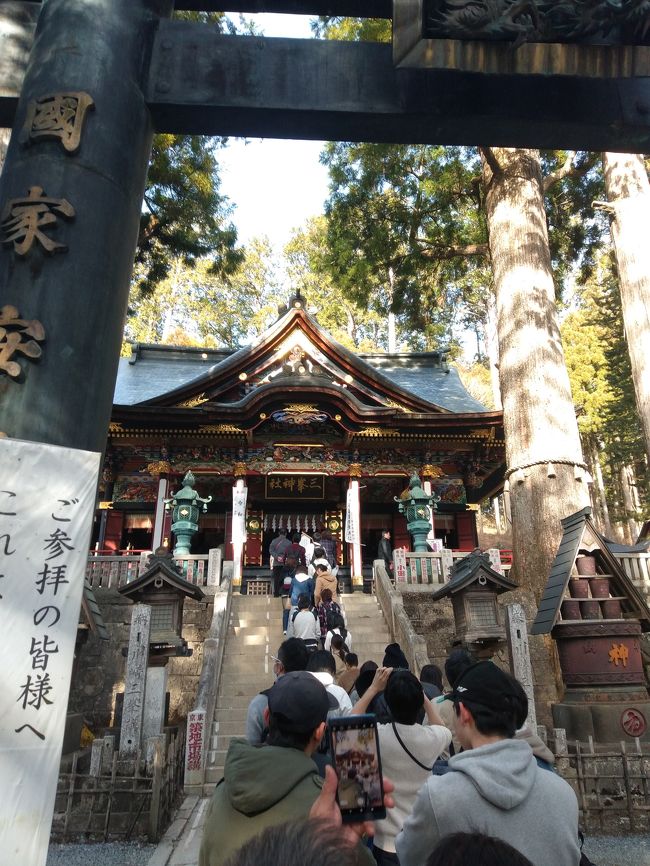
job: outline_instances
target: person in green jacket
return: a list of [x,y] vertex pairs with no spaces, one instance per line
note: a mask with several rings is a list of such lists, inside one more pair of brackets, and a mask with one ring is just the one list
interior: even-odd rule
[[216,787],[206,817],[198,866],[220,866],[247,841],[268,827],[306,816],[320,794],[322,782],[311,756],[316,750],[323,736],[328,711],[339,706],[313,674],[303,671],[295,671],[282,676],[268,691],[267,721],[269,733],[264,745],[251,745],[244,739],[233,739],[226,757],[224,779]]

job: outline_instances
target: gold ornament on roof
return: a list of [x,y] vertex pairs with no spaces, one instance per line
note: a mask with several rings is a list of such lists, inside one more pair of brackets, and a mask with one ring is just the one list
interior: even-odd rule
[[373,427],[369,427],[357,432],[354,436],[362,437],[376,438],[390,436],[399,436],[400,434],[398,430],[390,428]]
[[203,393],[176,404],[176,408],[192,408],[201,404],[207,402],[208,399],[205,393]]
[[359,463],[351,463],[348,470],[349,477],[353,478],[357,477],[361,477],[363,473],[362,469],[362,465]]
[[234,477],[241,477],[247,475],[247,466],[245,462],[235,462],[232,469]]
[[408,414],[412,414],[413,410],[410,409],[404,405],[388,398],[385,402],[389,406],[397,409],[404,413]]
[[172,467],[170,462],[165,460],[150,462],[146,467],[146,470],[149,475],[156,476],[163,474],[168,474],[172,472]]
[[240,434],[244,432],[240,427],[229,424],[211,424],[207,425],[199,425],[199,432],[206,433],[230,434],[235,433]]
[[422,467],[422,476],[426,478],[439,478],[444,476],[444,474],[440,467],[431,464],[427,464]]
[[312,404],[292,403],[284,407],[284,411],[290,413],[314,412],[318,412],[318,408]]

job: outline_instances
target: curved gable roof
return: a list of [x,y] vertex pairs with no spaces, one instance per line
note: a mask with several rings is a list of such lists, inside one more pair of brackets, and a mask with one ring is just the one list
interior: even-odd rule
[[[466,391],[456,371],[448,367],[443,354],[436,352],[404,354],[355,354],[334,340],[303,307],[301,299],[296,299],[290,309],[250,345],[236,351],[137,345],[131,359],[121,359],[114,401],[116,405],[129,406],[172,407],[200,397],[214,405],[222,402],[226,391],[237,385],[240,376],[267,375],[266,381],[273,383],[276,368],[294,345],[298,344],[317,371],[356,395],[354,401],[380,408],[386,406],[398,407],[410,413],[467,414],[483,413],[488,411]],[[277,379],[277,386],[285,387],[287,378]]]

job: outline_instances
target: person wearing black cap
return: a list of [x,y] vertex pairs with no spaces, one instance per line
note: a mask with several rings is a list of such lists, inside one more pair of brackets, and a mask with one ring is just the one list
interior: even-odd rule
[[557,775],[538,767],[528,743],[514,739],[515,731],[524,724],[528,710],[527,697],[519,682],[491,662],[483,661],[470,666],[458,677],[448,698],[452,701],[456,718],[456,735],[464,751],[449,759],[449,772],[442,776],[431,776],[419,791],[412,811],[396,840],[396,849],[401,866],[425,866],[428,856],[441,837],[458,832],[481,832],[504,840],[527,857],[534,866],[578,866],[580,859],[578,839],[578,803],[572,788]]
[[223,779],[216,787],[207,813],[198,866],[219,866],[249,839],[268,827],[308,815],[321,790],[321,781],[311,757],[323,736],[328,711],[339,705],[313,675],[302,670],[284,674],[267,692],[268,704],[266,713],[269,732],[265,745],[256,747],[241,739],[233,740],[227,753]]

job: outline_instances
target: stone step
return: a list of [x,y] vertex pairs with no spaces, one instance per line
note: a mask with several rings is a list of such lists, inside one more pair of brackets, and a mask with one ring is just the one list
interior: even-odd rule
[[245,736],[245,717],[243,721],[238,720],[236,721],[222,720],[217,712],[216,714],[218,723],[218,731],[216,732],[220,741],[223,735],[230,735],[240,737]]
[[216,712],[232,710],[235,711],[243,711],[245,713],[254,694],[236,695],[220,692],[217,698],[217,708]]
[[215,712],[215,721],[220,722],[237,723],[241,725],[243,731],[246,721],[248,705],[236,708],[220,706],[217,706]]

